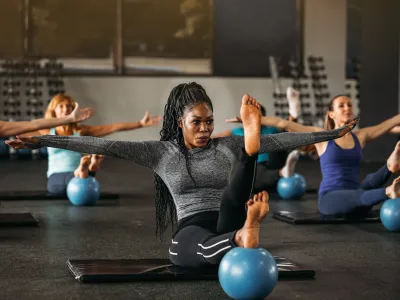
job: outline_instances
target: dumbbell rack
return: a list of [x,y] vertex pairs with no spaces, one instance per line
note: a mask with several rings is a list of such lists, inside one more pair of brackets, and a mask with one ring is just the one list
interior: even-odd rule
[[312,87],[315,100],[316,112],[315,116],[314,125],[321,126],[322,128],[324,121],[325,113],[327,109],[329,98],[330,100],[330,95],[328,87],[327,80],[326,70],[323,57],[309,56],[308,59],[308,64],[312,82]]
[[352,78],[350,78],[346,79],[345,87],[346,93],[347,96],[352,99],[353,103],[353,107],[354,113],[355,115],[359,115],[360,107],[360,87],[359,80],[361,64],[360,60],[359,60],[355,58],[351,60],[349,65],[352,67],[352,74],[353,74]]
[[[51,97],[56,94],[65,91],[62,76],[62,71],[63,65],[52,59],[45,64],[43,69],[40,60],[14,61],[8,60],[0,65],[0,70],[3,75],[0,79],[0,86],[2,91],[1,96],[4,97],[3,106],[0,105],[0,112],[2,112],[2,119],[6,121],[27,121],[43,117],[43,111],[48,102],[44,103],[43,97],[44,84],[43,80],[47,78],[48,90],[48,95]],[[0,156],[12,158],[31,158],[36,159],[41,156],[46,157],[46,149],[36,150],[31,151],[26,149],[16,150],[9,146],[6,152],[4,147],[0,147]],[[2,83],[1,78],[4,78]]]
[[272,81],[273,87],[273,91],[272,96],[274,100],[275,117],[276,116],[283,118],[287,118],[288,116],[288,104],[286,100],[286,95],[287,94],[282,91],[281,83],[279,75],[279,71],[281,68],[276,58],[272,56],[269,57],[270,66],[270,70]]
[[305,75],[303,66],[299,62],[296,58],[292,57],[288,62],[291,76],[292,76],[292,87],[299,92],[299,96],[301,104],[301,115],[298,122],[307,125],[311,125],[313,118],[311,110],[312,106],[311,103],[311,99],[309,91],[309,85],[307,81],[307,76]]

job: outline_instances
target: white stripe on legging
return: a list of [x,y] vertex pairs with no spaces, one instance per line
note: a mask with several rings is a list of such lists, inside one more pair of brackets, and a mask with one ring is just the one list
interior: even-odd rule
[[172,244],[178,244],[178,242],[176,242],[173,240],[172,239]]
[[203,246],[202,244],[198,244],[198,246],[199,246],[203,249],[209,249],[222,243],[229,241],[229,239],[225,239],[225,240],[220,241],[210,246]]
[[214,256],[220,252],[227,249],[231,248],[233,246],[227,246],[210,255],[205,255],[199,252],[197,252],[198,255],[202,255],[204,258],[208,258]]
[[171,250],[169,249],[169,253],[172,255],[179,255],[176,253],[171,252]]

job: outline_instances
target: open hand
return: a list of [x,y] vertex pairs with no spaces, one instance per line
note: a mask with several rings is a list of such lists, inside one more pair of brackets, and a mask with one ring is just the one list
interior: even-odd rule
[[9,140],[5,141],[6,144],[16,149],[22,149],[24,148],[29,149],[37,149],[41,148],[38,138],[31,137],[27,137],[17,136],[17,139],[13,140]]
[[161,116],[150,117],[150,115],[148,111],[147,110],[144,116],[140,121],[141,126],[146,127],[159,125],[158,124],[161,122],[162,118]]
[[93,116],[94,110],[91,108],[85,108],[81,109],[80,110],[79,105],[76,101],[75,106],[75,107],[71,114],[68,116],[71,120],[72,123],[81,122],[86,120]]

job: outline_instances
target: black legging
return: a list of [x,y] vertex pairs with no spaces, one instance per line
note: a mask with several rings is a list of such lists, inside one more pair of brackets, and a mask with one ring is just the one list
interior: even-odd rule
[[184,267],[199,267],[207,265],[215,265],[219,263],[224,255],[232,248],[237,246],[234,241],[236,231],[243,227],[246,217],[246,203],[251,197],[257,165],[257,155],[249,156],[243,153],[235,165],[231,175],[230,181],[222,197],[220,207],[219,213],[214,221],[193,223],[178,230],[173,237],[169,252],[170,260],[176,265]]
[[256,177],[255,179],[253,193],[257,193],[262,191],[265,190],[269,192],[275,192],[276,190],[277,184],[280,178],[279,170],[274,169],[270,169],[268,166],[263,163],[258,163],[257,168]]

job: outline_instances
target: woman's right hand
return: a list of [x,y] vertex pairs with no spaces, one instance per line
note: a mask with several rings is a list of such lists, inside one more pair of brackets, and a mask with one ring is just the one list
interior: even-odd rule
[[27,137],[17,136],[17,139],[13,140],[6,140],[5,143],[10,146],[16,149],[24,149],[22,148],[31,149],[37,149],[41,148],[39,139],[37,138],[31,137]]

